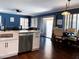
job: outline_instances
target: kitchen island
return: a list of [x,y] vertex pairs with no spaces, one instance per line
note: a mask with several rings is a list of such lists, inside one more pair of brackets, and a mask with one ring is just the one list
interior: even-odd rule
[[36,30],[20,30],[16,31],[0,31],[0,58],[4,58],[9,57],[16,55],[18,55],[18,53],[26,52],[30,51],[39,50],[40,44],[40,32]]
[[18,50],[19,38],[19,34],[18,33],[20,32],[16,31],[0,31],[0,59],[3,58],[11,56],[16,55],[18,54]]

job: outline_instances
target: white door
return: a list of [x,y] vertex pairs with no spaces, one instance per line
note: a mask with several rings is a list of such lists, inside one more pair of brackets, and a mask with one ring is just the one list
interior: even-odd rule
[[46,21],[44,21],[45,23],[45,25],[46,37],[51,38],[52,34],[53,26],[54,17],[53,16],[51,17],[42,18]]
[[52,37],[52,33],[53,25],[53,18],[48,18],[46,21],[46,37],[52,38],[50,37]]

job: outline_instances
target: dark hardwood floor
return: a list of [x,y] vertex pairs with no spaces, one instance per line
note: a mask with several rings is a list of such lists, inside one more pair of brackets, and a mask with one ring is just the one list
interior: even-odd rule
[[52,44],[50,39],[46,39],[45,38],[41,39],[41,46],[40,50],[26,53],[20,54],[19,55],[7,58],[5,59],[79,59],[79,52],[77,50],[71,49],[58,48],[54,48]]

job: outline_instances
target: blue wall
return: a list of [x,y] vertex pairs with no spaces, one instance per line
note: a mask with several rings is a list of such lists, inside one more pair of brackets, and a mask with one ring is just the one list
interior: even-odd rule
[[[56,22],[55,26],[62,28],[64,25],[57,25],[57,20],[62,19],[60,20],[65,21],[63,19],[63,15],[61,15],[61,12],[50,12],[52,13],[44,14],[35,16],[33,17],[38,17],[38,18],[46,16],[51,16],[51,15],[55,16],[55,20]],[[39,20],[40,20],[40,19],[39,18]]]
[[[10,14],[6,13],[0,13],[1,17],[2,15],[2,20],[3,26],[4,26],[11,29],[11,28],[16,27],[18,28],[20,25],[20,17],[28,18],[29,20],[29,28],[31,24],[31,16],[23,15]],[[61,14],[61,12],[62,12],[64,11],[60,11],[58,12],[53,12],[45,14],[43,14],[35,16],[36,17],[41,17],[45,16],[54,15],[56,20],[56,24],[55,25],[62,28],[64,25],[57,25],[57,21],[58,19],[62,19],[64,23],[63,17],[64,18]],[[73,9],[69,10],[72,14],[75,13],[79,13],[79,8],[75,8],[77,9]],[[10,22],[10,17],[14,17],[15,18],[15,22]]]
[[[64,16],[60,14],[64,11],[59,11],[57,12],[53,12],[45,14],[43,14],[35,16],[33,17],[39,17],[39,18],[44,16],[48,16],[53,15],[55,16],[56,24],[55,25],[61,28],[65,27],[64,26]],[[77,9],[72,9],[68,10],[71,14],[78,13],[79,13],[79,8],[75,8]],[[60,20],[58,19],[62,19],[63,23],[62,25],[57,25],[57,20]]]
[[[2,22],[4,27],[5,25],[5,27],[10,29],[15,27],[18,28],[19,28],[20,24],[20,17],[28,18],[29,20],[29,24],[30,22],[31,16],[23,15],[10,14],[6,13],[0,13],[1,17],[2,15]],[[10,22],[10,17],[14,17],[14,22]],[[29,25],[30,27],[30,24]]]

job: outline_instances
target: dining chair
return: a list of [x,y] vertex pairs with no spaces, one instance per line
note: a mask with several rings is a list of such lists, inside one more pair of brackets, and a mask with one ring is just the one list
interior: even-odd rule
[[74,32],[72,33],[76,32],[76,29],[72,28],[69,28],[65,30],[68,32]]
[[54,28],[53,31],[53,41],[54,45],[59,45],[57,46],[62,45],[63,35],[63,29],[61,28]]

